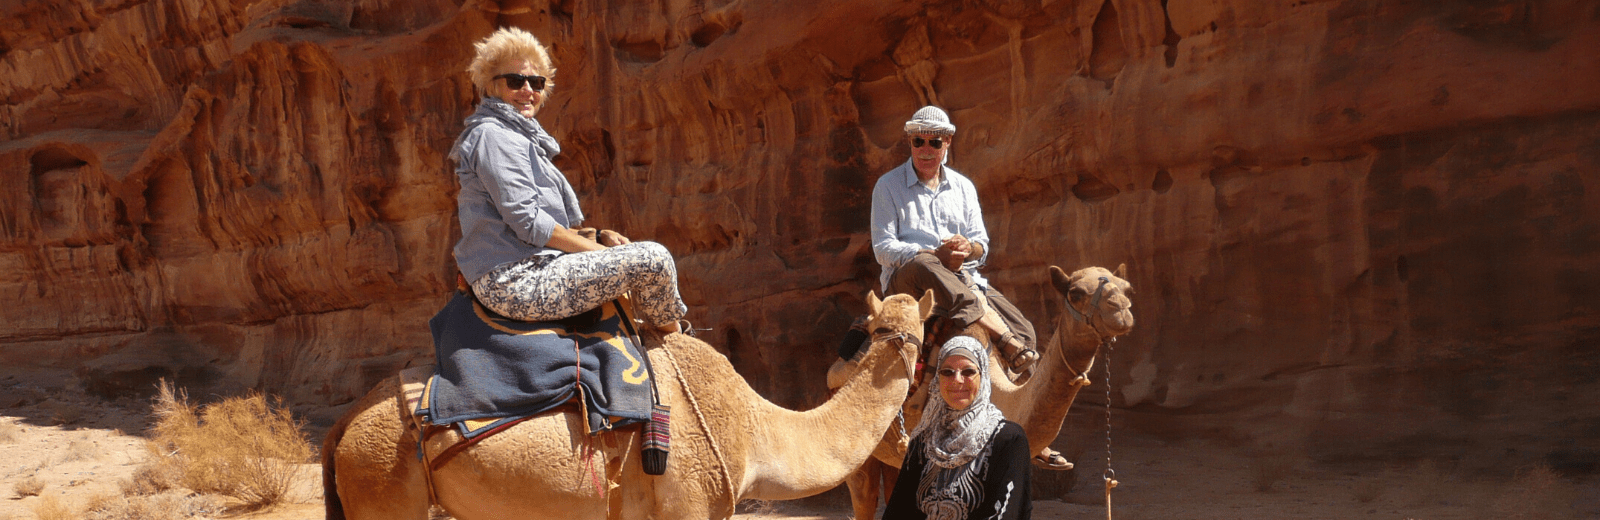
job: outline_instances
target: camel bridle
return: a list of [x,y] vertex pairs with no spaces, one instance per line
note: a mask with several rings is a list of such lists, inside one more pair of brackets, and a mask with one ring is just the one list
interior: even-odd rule
[[901,354],[906,366],[908,378],[912,380],[913,388],[915,384],[915,363],[921,352],[923,345],[922,339],[909,332],[903,331],[875,334],[869,338],[872,343],[896,341],[902,345],[909,343],[915,347],[911,356],[907,357],[904,353]]
[[[871,342],[875,344],[881,342],[896,341],[902,344],[909,343],[916,347],[910,357],[901,354],[905,361],[908,378],[911,384],[907,394],[914,393],[918,385],[915,370],[915,362],[920,358],[923,345],[923,340],[910,332],[902,331],[896,332],[875,334],[870,337]],[[903,406],[897,413],[894,424],[901,436],[907,436]]]
[[[1096,349],[1096,358],[1101,349],[1106,350],[1105,363],[1105,388],[1106,468],[1103,472],[1102,477],[1105,483],[1105,499],[1108,520],[1112,518],[1111,490],[1119,485],[1112,464],[1112,454],[1110,360],[1112,345],[1118,338],[1114,335],[1107,335],[1086,313],[1080,312],[1073,306],[1069,296],[1066,302],[1066,306],[1074,320],[1089,326],[1100,342]],[[1073,369],[1067,362],[1064,348],[1057,348],[1065,368],[1077,376],[1071,384],[1085,386],[1091,384],[1087,373],[1093,367],[1093,357],[1089,367],[1080,373]],[[1110,284],[1108,277],[1101,276],[1096,290],[1090,302],[1089,308],[1095,311],[1095,315],[1103,322],[1104,318],[1098,313],[1100,304],[1105,295],[1105,287]]]
[[[1089,326],[1099,342],[1096,352],[1101,348],[1110,349],[1110,343],[1116,342],[1116,336],[1103,332],[1099,325],[1095,323],[1095,318],[1099,318],[1103,323],[1103,319],[1098,311],[1100,304],[1105,296],[1105,287],[1111,283],[1107,276],[1100,276],[1097,288],[1089,302],[1088,308],[1095,314],[1091,317],[1087,312],[1081,312],[1075,308],[1069,297],[1065,303],[1070,315],[1074,320]],[[1089,366],[1081,372],[1074,369],[1067,360],[1064,348],[1057,348],[1058,355],[1066,369],[1075,376],[1071,384],[1082,386],[1086,386],[1090,384],[1088,373],[1093,367],[1093,357]]]

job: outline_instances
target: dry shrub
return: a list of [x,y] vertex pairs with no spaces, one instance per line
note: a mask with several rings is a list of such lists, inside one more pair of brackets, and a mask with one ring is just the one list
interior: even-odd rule
[[16,423],[7,421],[5,422],[0,422],[0,444],[11,444],[17,442],[22,430]]
[[77,439],[70,442],[61,462],[70,462],[82,460],[92,460],[97,459],[100,455],[100,448],[98,444],[87,439]]
[[216,496],[191,494],[175,491],[146,496],[126,496],[104,495],[90,502],[83,516],[87,520],[157,520],[203,518],[211,518],[224,513],[224,507]]
[[1575,486],[1546,465],[1540,464],[1531,467],[1518,470],[1513,480],[1501,495],[1495,499],[1487,512],[1489,518],[1504,519],[1529,519],[1552,520],[1574,518],[1573,503],[1578,494]]
[[[163,381],[155,407],[157,423],[153,429],[155,447],[159,452],[155,471],[177,471],[183,486],[200,493],[226,495],[242,500],[246,509],[259,509],[282,501],[290,490],[298,465],[311,461],[312,449],[300,428],[300,423],[278,402],[268,403],[266,397],[258,393],[227,399],[204,407],[198,411],[188,403],[186,396]],[[159,469],[164,464],[176,464],[175,469]]]
[[136,469],[129,479],[125,479],[119,482],[119,486],[124,496],[140,496],[155,495],[182,485],[182,469],[175,463],[170,462],[177,459],[162,458],[159,463],[151,464],[146,464]]
[[36,517],[40,520],[78,520],[79,516],[75,510],[56,496],[47,496],[42,498],[35,504],[31,508]]
[[14,484],[13,490],[17,498],[39,495],[45,487],[45,483],[35,476],[31,476]]

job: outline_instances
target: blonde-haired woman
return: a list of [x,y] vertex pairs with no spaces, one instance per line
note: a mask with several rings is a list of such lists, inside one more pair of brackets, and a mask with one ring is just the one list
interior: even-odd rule
[[631,291],[642,317],[663,333],[679,332],[678,321],[688,310],[679,296],[675,264],[668,250],[654,242],[634,242],[611,230],[600,231],[593,239],[579,232],[584,217],[572,186],[550,160],[561,151],[559,145],[534,118],[551,93],[555,69],[545,48],[531,33],[515,28],[502,28],[476,44],[476,55],[467,71],[482,96],[476,111],[464,121],[465,128],[450,152],[459,179],[458,214],[463,235],[453,250],[457,266],[482,304],[503,316],[528,321],[549,321],[573,316]]

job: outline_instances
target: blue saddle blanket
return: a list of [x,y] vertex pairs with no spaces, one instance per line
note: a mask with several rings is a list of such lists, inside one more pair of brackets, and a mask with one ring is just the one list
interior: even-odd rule
[[430,381],[425,414],[432,424],[458,424],[466,436],[490,429],[490,425],[541,413],[576,399],[582,408],[591,434],[650,419],[652,384],[641,352],[624,331],[621,307],[612,301],[602,306],[600,318],[587,326],[571,326],[553,322],[522,322],[490,312],[466,292],[457,291],[449,302],[429,323],[436,349],[437,371]]

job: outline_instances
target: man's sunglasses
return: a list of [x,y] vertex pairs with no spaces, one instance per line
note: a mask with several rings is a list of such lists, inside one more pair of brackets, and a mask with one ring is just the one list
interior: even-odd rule
[[938,375],[947,379],[953,378],[958,373],[965,379],[970,379],[974,377],[978,374],[978,370],[974,368],[968,368],[960,370],[959,372],[954,369],[948,368],[944,368],[937,371]]
[[926,140],[920,137],[912,137],[912,143],[914,148],[920,148],[926,144],[935,149],[941,149],[944,141],[940,138],[928,139]]
[[542,91],[546,88],[547,77],[536,75],[531,75],[525,76],[521,74],[513,73],[498,74],[491,79],[499,79],[504,78],[507,87],[513,90],[519,90],[523,88],[524,84],[530,85],[532,90],[536,92]]

